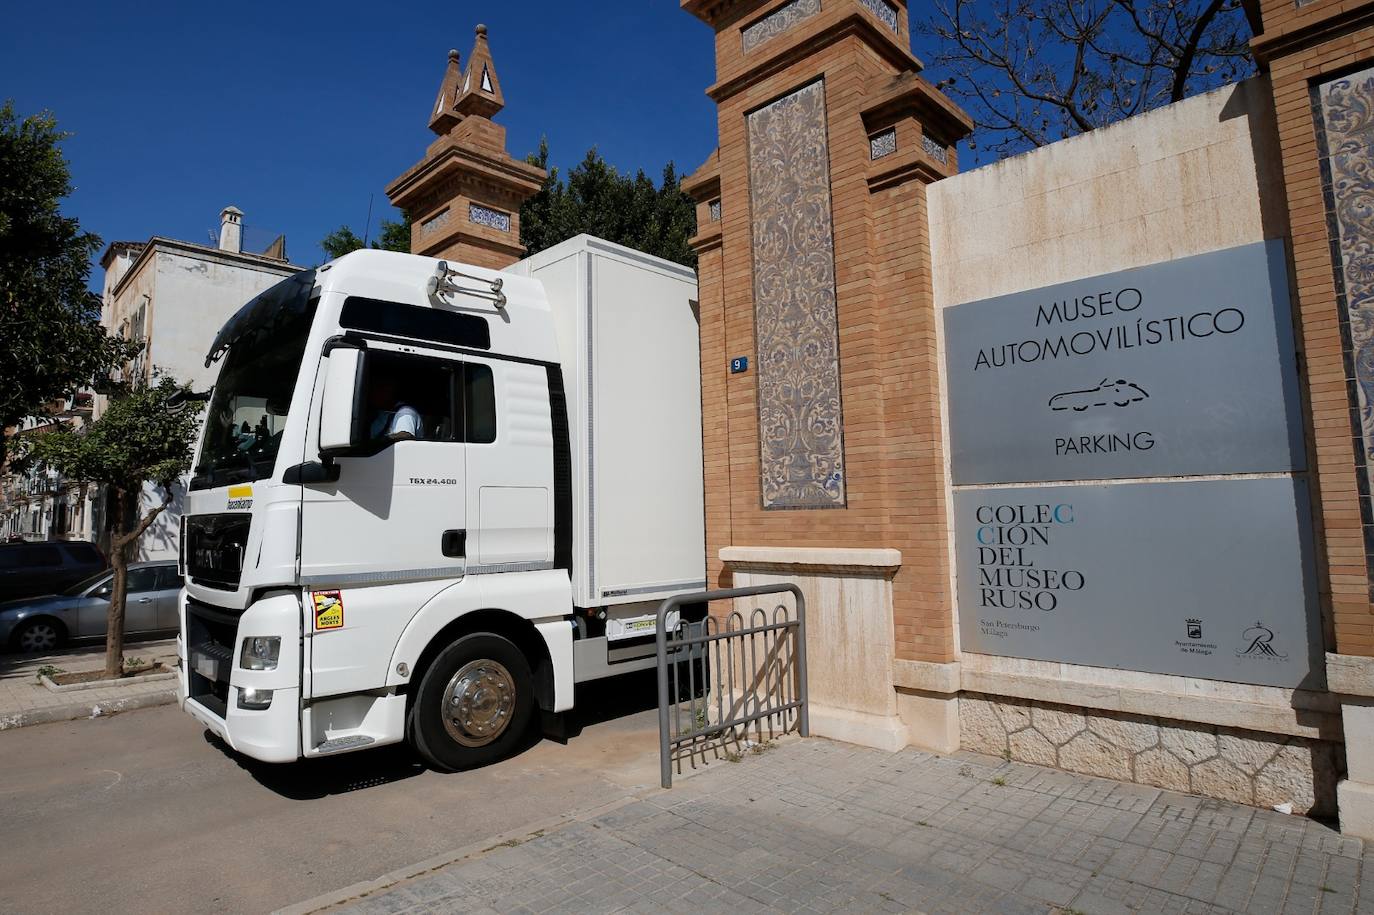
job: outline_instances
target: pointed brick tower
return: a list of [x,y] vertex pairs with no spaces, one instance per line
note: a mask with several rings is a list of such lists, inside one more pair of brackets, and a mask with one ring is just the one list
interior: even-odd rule
[[463,75],[459,53],[455,48],[449,51],[448,63],[429,123],[430,129],[440,136],[444,136],[463,119],[454,108],[457,99],[462,90]]
[[486,26],[477,25],[475,42],[464,71],[456,51],[451,51],[428,127],[440,136],[428,147],[424,159],[393,181],[385,190],[391,203],[412,217],[411,252],[496,269],[505,268],[525,254],[519,239],[519,205],[538,191],[547,175],[544,170],[513,158],[506,150],[504,128],[491,120],[505,105],[487,39]]

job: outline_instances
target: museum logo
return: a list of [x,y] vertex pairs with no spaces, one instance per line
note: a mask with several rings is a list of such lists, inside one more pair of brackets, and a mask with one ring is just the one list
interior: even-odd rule
[[1257,621],[1254,627],[1247,628],[1243,634],[1244,646],[1235,652],[1237,657],[1279,661],[1287,660],[1287,654],[1279,653],[1271,644],[1275,636],[1273,630],[1267,627],[1261,622]]

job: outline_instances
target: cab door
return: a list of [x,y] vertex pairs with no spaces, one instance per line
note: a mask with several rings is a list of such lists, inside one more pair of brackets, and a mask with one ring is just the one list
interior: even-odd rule
[[303,485],[300,563],[312,646],[312,695],[320,696],[373,688],[383,684],[391,650],[406,624],[429,598],[465,575],[466,557],[465,445],[462,440],[461,361],[413,348],[369,343],[363,380],[368,443],[361,455],[336,458],[338,480]]

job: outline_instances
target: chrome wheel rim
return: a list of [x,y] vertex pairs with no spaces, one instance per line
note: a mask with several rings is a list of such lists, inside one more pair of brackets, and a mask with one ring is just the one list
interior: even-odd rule
[[49,650],[55,647],[58,641],[58,634],[55,626],[49,623],[36,623],[27,627],[20,635],[19,646],[22,651],[33,652]]
[[497,661],[479,658],[464,665],[447,684],[443,697],[442,715],[444,726],[450,737],[464,746],[479,747],[495,741],[508,727],[516,706],[516,690],[513,678],[507,669]]

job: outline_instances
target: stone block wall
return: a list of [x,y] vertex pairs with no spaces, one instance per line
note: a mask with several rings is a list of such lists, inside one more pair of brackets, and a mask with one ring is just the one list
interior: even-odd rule
[[960,697],[961,748],[1024,762],[1264,807],[1291,802],[1294,813],[1322,816],[1334,814],[1341,756],[1334,744],[1324,741],[1018,699],[967,693]]

